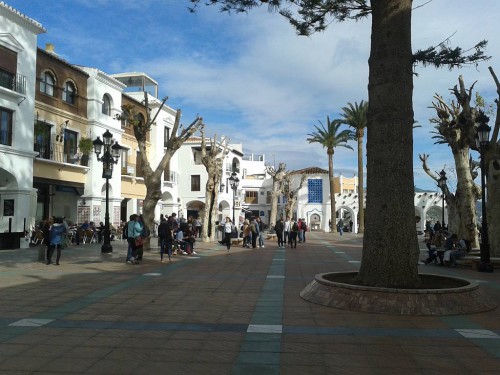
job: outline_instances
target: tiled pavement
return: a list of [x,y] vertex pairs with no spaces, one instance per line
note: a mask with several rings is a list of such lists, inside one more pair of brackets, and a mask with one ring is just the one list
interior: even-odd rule
[[[317,273],[358,269],[362,238],[349,234],[342,236],[314,232],[308,234],[307,243],[298,245],[296,249],[278,249],[276,243],[266,242],[266,248],[248,249],[233,247],[229,253],[219,244],[198,244],[198,256],[176,256],[173,263],[160,263],[157,251],[147,252],[141,265],[125,265],[125,245],[115,241],[113,255],[101,255],[99,245],[82,245],[64,250],[60,266],[39,263],[37,248],[0,251],[0,374],[7,374],[268,374],[498,374],[500,366],[500,308],[486,313],[464,316],[432,317],[378,315],[340,310],[312,304],[301,299],[299,293]],[[478,281],[491,298],[500,302],[500,272],[485,274],[466,268],[449,269],[430,265],[420,266],[423,271],[459,276]]]

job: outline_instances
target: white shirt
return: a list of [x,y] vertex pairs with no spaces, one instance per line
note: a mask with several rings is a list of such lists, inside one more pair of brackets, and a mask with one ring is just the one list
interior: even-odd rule
[[291,221],[285,221],[284,224],[284,231],[286,232],[290,232],[291,226]]
[[231,233],[232,231],[232,226],[233,226],[231,222],[226,222],[224,225],[224,232],[227,233]]

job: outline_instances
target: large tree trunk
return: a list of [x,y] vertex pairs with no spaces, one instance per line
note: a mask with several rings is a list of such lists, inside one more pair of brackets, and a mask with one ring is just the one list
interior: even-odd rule
[[446,197],[446,201],[448,214],[448,231],[452,233],[458,233],[459,228],[461,224],[459,208],[458,207],[457,199],[454,197],[452,198],[447,195]]
[[363,158],[363,132],[361,132],[361,136],[358,136],[357,140],[358,146],[358,206],[359,210],[358,219],[358,233],[364,233],[364,187],[363,189],[364,181]]
[[496,153],[490,160],[486,157],[485,161],[487,164],[487,212],[486,216],[488,221],[490,250],[491,256],[496,257],[500,257],[500,145],[495,146]]
[[[143,202],[143,212],[142,212],[144,223],[147,229],[151,230],[154,223],[154,219],[155,209],[158,202],[161,198],[161,187],[162,183],[161,178],[158,177],[157,174],[149,173],[144,176],[145,182],[147,189],[145,198]],[[143,246],[144,250],[149,250],[151,246],[150,239],[151,241],[151,237],[147,237]]]
[[267,166],[266,171],[273,179],[273,184],[271,196],[271,209],[269,221],[269,224],[272,225],[276,224],[277,212],[278,201],[278,197],[281,192],[281,187],[286,173],[285,168],[286,170],[286,163],[279,163],[277,171],[274,166]]
[[372,14],[371,52],[369,60],[369,104],[367,118],[367,186],[366,225],[363,246],[362,262],[356,281],[364,285],[403,288],[415,288],[420,284],[417,265],[419,253],[415,225],[414,202],[413,155],[413,141],[412,137],[413,119],[412,99],[413,83],[411,40],[411,0],[381,0],[371,2]]
[[273,176],[273,184],[271,196],[271,211],[270,213],[269,224],[273,225],[276,224],[277,213],[278,199],[278,198],[280,191],[279,189],[280,183],[277,179],[276,176]]
[[456,200],[459,216],[459,225],[455,232],[459,237],[468,239],[473,247],[479,247],[477,229],[476,206],[477,197],[474,193],[475,189],[475,184],[472,177],[469,159],[469,147],[456,150],[453,154],[455,163],[457,177]]

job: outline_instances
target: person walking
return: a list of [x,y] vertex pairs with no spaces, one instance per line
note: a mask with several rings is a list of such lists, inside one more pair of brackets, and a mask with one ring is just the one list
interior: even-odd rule
[[342,219],[340,219],[337,225],[338,226],[338,230],[341,236],[343,235],[343,233],[344,223]]
[[250,227],[250,223],[248,219],[245,219],[243,225],[242,224],[243,238],[243,247],[245,247],[249,248],[251,243],[252,237],[252,233]]
[[290,244],[290,237],[291,223],[289,215],[288,217],[287,215],[286,220],[284,223],[284,243],[286,244]]
[[194,221],[195,231],[195,235],[196,237],[201,238],[202,234],[202,225],[201,220],[197,217]]
[[291,222],[290,237],[290,241],[289,241],[291,248],[296,248],[297,246],[297,235],[299,230],[297,222],[295,222],[292,218]]
[[130,258],[126,263],[133,264],[138,264],[138,258],[137,260],[138,252],[138,246],[136,242],[141,236],[143,229],[139,216],[135,214],[130,215],[130,220],[127,227],[127,241],[131,249],[131,254]]
[[224,242],[227,248],[227,252],[229,252],[231,245],[231,240],[232,234],[235,230],[236,229],[234,225],[229,217],[225,217],[224,230],[224,237],[223,244]]
[[302,219],[301,229],[302,231],[302,242],[306,243],[306,239],[307,225],[305,219]]
[[163,264],[164,260],[163,261],[164,256],[166,250],[169,262],[172,262],[171,255],[172,257],[172,252],[173,232],[172,228],[169,222],[164,218],[162,218],[160,223],[158,227],[158,235],[160,243],[160,260]]
[[252,248],[256,248],[257,246],[257,239],[259,235],[259,227],[257,221],[255,217],[252,217],[250,224],[251,233],[252,237],[251,242],[252,240]]
[[263,239],[264,233],[264,226],[262,221],[259,216],[258,218],[257,216],[256,221],[258,225],[258,236],[259,248],[264,248],[264,237]]
[[66,232],[65,225],[64,227],[62,218],[54,218],[54,222],[50,228],[49,233],[50,244],[49,247],[50,249],[48,253],[47,260],[47,265],[52,264],[52,257],[54,250],[57,250],[56,262],[55,265],[61,265],[59,263],[61,255],[62,239]]
[[285,248],[283,240],[283,233],[284,227],[283,220],[281,217],[277,222],[274,228],[276,233],[278,245],[278,248]]

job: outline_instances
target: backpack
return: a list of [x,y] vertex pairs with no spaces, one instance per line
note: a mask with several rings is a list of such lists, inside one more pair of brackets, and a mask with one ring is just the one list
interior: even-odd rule
[[123,228],[122,238],[125,240],[129,239],[128,238],[128,228],[129,222],[126,222]]
[[254,223],[252,223],[250,224],[251,232],[253,233],[257,233],[256,227]]
[[307,226],[304,220],[302,223],[302,229],[303,231],[307,231]]
[[292,231],[297,232],[298,230],[298,224],[295,222],[292,227]]

